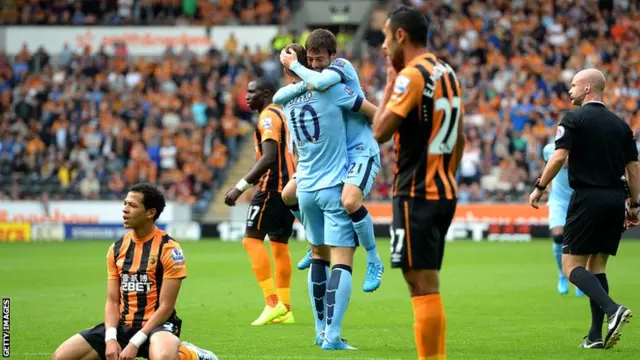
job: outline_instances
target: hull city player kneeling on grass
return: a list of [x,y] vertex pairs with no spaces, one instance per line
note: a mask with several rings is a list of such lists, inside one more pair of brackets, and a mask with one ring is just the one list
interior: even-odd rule
[[[531,206],[538,209],[538,202],[546,188],[556,176],[568,158],[569,184],[574,191],[568,206],[562,246],[562,265],[565,276],[589,297],[592,316],[591,329],[579,347],[593,349],[614,347],[620,339],[621,329],[631,316],[631,310],[613,301],[608,294],[609,286],[605,272],[608,256],[616,256],[625,221],[625,202],[627,195],[623,179],[626,171],[629,181],[630,200],[626,221],[629,226],[638,224],[638,194],[640,190],[640,168],[635,140],[629,125],[609,110],[601,100],[605,85],[605,79],[602,73],[594,68],[578,72],[572,80],[569,92],[573,105],[580,107],[566,113],[561,121],[556,134],[555,150],[551,156],[529,199]],[[602,326],[605,313],[608,317],[606,336],[602,338]]]
[[182,321],[176,314],[175,306],[182,280],[186,278],[186,263],[180,245],[167,234],[156,227],[155,223],[165,207],[165,198],[158,189],[148,184],[137,184],[132,187],[124,200],[123,217],[124,227],[131,230],[109,248],[106,259],[108,276],[104,322],[73,336],[60,345],[53,355],[53,360],[87,360],[91,359],[114,360],[131,360],[141,357],[153,360],[218,360],[211,351],[201,349],[179,339]]

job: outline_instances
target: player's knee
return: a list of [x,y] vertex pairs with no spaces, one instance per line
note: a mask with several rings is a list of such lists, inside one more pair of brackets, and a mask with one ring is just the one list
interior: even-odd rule
[[343,197],[342,202],[346,212],[349,214],[353,214],[354,213],[361,207],[362,207],[362,201],[359,199],[351,197],[347,197],[347,198]]
[[[58,348],[53,354],[52,356],[52,360],[81,360],[79,359],[75,359],[71,353],[66,351],[62,348]],[[84,357],[81,358],[84,359]]]
[[601,273],[605,273],[606,271],[607,255],[601,254],[596,254],[598,255],[594,255],[590,256],[587,262],[587,270],[595,274]]
[[574,263],[570,261],[566,260],[567,259],[563,257],[562,264],[563,273],[569,280],[572,271],[578,266]]
[[273,251],[273,256],[276,258],[289,256],[289,250],[287,242],[282,239],[277,238],[279,239],[270,239],[271,247],[272,253]]
[[330,250],[328,246],[324,245],[317,246],[311,245],[312,254],[312,258],[317,259],[321,259],[330,262],[331,259]]
[[431,284],[418,282],[416,283],[409,283],[408,286],[410,294],[413,297],[418,296],[422,296],[439,293],[439,288],[438,284]]
[[352,214],[362,207],[363,201],[361,193],[359,193],[359,189],[354,190],[350,187],[344,190],[341,197],[341,200],[346,212],[349,214]]
[[296,195],[296,186],[294,181],[290,181],[284,188],[281,194],[281,197],[286,206],[290,207],[296,205],[298,202]]
[[166,347],[161,347],[163,348],[157,348],[152,351],[150,348],[150,360],[174,360],[178,359],[178,351],[177,349],[173,349],[173,347],[170,349]]
[[51,359],[54,360],[65,360],[67,359],[64,355],[62,351],[59,350],[61,349],[57,349],[53,354]]
[[244,239],[243,237],[242,243],[243,247],[247,250],[249,250],[254,247],[260,242],[258,239],[250,237],[245,237]]
[[295,205],[297,202],[294,195],[291,194],[287,192],[283,191],[281,194],[282,199],[285,205],[290,207],[291,206]]
[[433,270],[417,270],[419,271],[410,270],[404,273],[404,276],[408,286],[411,296],[421,296],[439,293],[439,279],[437,271]]

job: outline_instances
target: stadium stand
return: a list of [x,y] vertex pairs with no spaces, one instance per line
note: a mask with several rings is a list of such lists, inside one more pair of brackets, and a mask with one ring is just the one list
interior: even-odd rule
[[[238,49],[238,41],[232,37],[200,57],[186,47],[179,49],[168,48],[160,58],[130,57],[124,44],[111,56],[99,48],[75,52],[67,47],[55,60],[42,49],[32,49],[26,43],[21,53],[12,58],[0,53],[0,198],[21,199],[35,198],[44,193],[55,199],[119,198],[128,185],[141,180],[156,182],[164,187],[168,198],[191,203],[196,213],[205,213],[230,171],[246,157],[252,157],[247,140],[252,116],[243,97],[248,79],[263,74],[282,81],[277,54],[282,45],[300,38],[282,27],[271,49]],[[581,6],[565,0],[554,2],[494,1],[411,1],[431,15],[432,27],[430,45],[434,52],[455,67],[464,87],[466,147],[459,176],[461,202],[496,201],[520,201],[543,165],[541,153],[544,145],[553,139],[556,125],[569,103],[566,90],[576,68],[597,67],[607,71],[609,79],[606,102],[631,124],[636,132],[640,131],[639,91],[640,79],[640,15],[637,1],[623,2],[614,8],[607,0]],[[236,24],[286,23],[297,2],[267,1],[133,1],[129,0],[85,2],[14,0],[4,1],[0,11],[4,23],[21,25],[38,24]],[[373,11],[363,47],[344,36],[340,55],[354,60],[369,99],[376,102],[384,90],[385,62],[380,50],[386,7]],[[389,200],[392,180],[393,143],[383,145],[382,167],[370,200]]]
[[[611,1],[580,3],[569,1],[498,1],[494,2],[462,1],[447,2],[414,0],[408,3],[431,15],[432,29],[430,40],[431,49],[455,68],[464,88],[466,146],[459,176],[461,187],[460,202],[494,201],[523,201],[527,184],[532,184],[542,169],[542,147],[555,136],[555,127],[570,103],[567,93],[571,79],[577,69],[592,67],[606,70],[608,81],[605,102],[630,123],[636,134],[640,129],[639,92],[640,52],[637,45],[640,40],[640,7],[638,1],[621,2],[614,7]],[[363,83],[372,99],[381,97],[384,84],[384,60],[377,50],[384,40],[381,30],[386,16],[386,8],[382,7],[373,12],[366,36],[367,50],[360,64]],[[371,195],[376,199],[389,197],[391,169],[387,167],[378,177],[378,189]],[[385,164],[391,164],[388,158],[393,154],[388,143],[384,148]]]
[[218,1],[200,0],[92,0],[77,1],[65,0],[4,0],[0,9],[0,23],[11,25],[187,25],[226,25],[285,24],[289,21],[292,7],[294,8],[299,1],[239,0],[222,0]]

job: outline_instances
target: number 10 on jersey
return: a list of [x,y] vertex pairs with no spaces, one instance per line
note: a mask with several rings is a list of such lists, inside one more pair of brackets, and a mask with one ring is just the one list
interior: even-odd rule
[[[320,136],[320,127],[317,113],[311,105],[306,104],[301,108],[300,113],[296,117],[295,109],[291,109],[290,114],[292,124],[294,129],[295,135],[299,145],[301,144],[300,130],[308,142],[314,143],[318,141]],[[309,133],[307,126],[307,122],[311,120],[313,128],[313,134]]]

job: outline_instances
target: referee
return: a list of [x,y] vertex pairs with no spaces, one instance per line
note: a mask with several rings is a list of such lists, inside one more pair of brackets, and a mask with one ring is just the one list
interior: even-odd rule
[[[605,272],[608,256],[616,255],[625,221],[625,210],[626,192],[622,179],[626,170],[631,196],[626,221],[632,224],[638,224],[638,194],[640,190],[640,165],[638,161],[638,152],[633,134],[627,123],[610,111],[601,100],[605,85],[605,79],[602,73],[594,68],[579,71],[573,78],[569,92],[573,105],[578,106],[564,115],[557,130],[555,143],[556,149],[546,166],[541,177],[537,181],[529,200],[531,206],[538,209],[538,202],[546,188],[557,174],[568,157],[569,184],[574,189],[568,209],[563,241],[563,271],[567,278],[590,298],[592,324],[588,335],[579,347],[592,349],[601,348],[610,349],[618,342],[622,326],[628,322],[631,315],[630,309],[615,302],[608,296],[608,284]],[[602,325],[605,313],[608,317],[606,336],[602,339]]]

